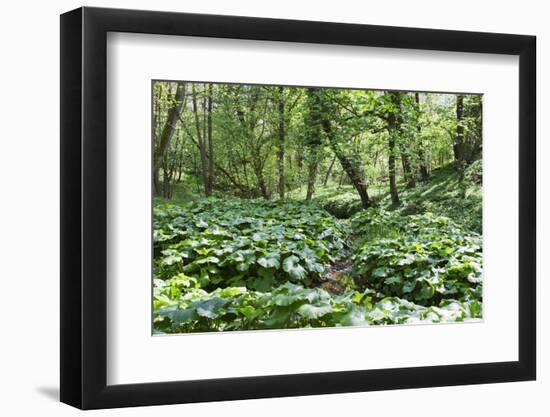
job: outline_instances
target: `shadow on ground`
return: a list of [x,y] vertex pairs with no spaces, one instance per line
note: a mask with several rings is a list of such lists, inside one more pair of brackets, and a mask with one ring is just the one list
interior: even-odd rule
[[47,386],[43,387],[36,387],[36,391],[45,397],[49,398],[51,400],[55,401],[59,401],[59,387],[55,386]]

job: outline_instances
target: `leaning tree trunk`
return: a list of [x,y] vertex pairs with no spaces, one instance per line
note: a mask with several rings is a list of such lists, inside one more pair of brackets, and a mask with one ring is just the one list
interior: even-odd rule
[[[185,83],[178,83],[177,85],[176,92],[173,104],[168,110],[167,118],[160,135],[158,146],[154,149],[153,162],[154,184],[158,189],[158,172],[163,159],[168,149],[174,133],[176,125],[185,101]],[[155,194],[159,194],[160,190],[154,189]]]
[[322,119],[322,126],[325,133],[326,134],[331,148],[341,164],[343,170],[347,175],[350,181],[356,190],[360,197],[363,209],[369,208],[372,204],[367,190],[367,186],[364,177],[364,173],[360,166],[356,166],[352,160],[341,150],[339,144],[338,144],[333,132],[330,120],[324,116]]
[[327,171],[323,182],[323,186],[326,187],[334,166],[335,162],[337,158],[336,155],[335,155],[332,160]]

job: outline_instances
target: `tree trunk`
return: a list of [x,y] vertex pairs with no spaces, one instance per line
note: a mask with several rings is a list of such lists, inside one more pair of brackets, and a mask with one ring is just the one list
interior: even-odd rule
[[326,187],[328,183],[329,178],[332,172],[333,167],[337,158],[335,154],[330,164],[326,174],[323,182],[323,186]]
[[464,96],[460,95],[457,95],[456,102],[456,133],[455,140],[453,145],[453,149],[455,161],[460,162],[464,161],[464,137],[463,114],[463,104]]
[[473,116],[477,118],[477,121],[472,131],[473,140],[467,158],[469,163],[470,163],[482,158],[482,110],[483,112],[482,103],[482,98],[477,96],[472,104],[479,106],[477,109],[472,109],[474,112]]
[[[426,180],[429,178],[428,167],[427,169],[425,154],[421,136],[421,125],[417,122],[417,128],[419,140],[418,143],[418,155],[420,163],[419,164],[419,169],[420,177],[422,180]],[[420,113],[420,102],[419,93],[415,93],[415,100],[418,112]]]
[[192,90],[192,102],[195,121],[195,125],[199,150],[200,159],[201,163],[201,170],[205,195],[209,197],[208,178],[208,162],[206,152],[206,140],[204,136],[203,128],[201,133],[201,124],[198,111],[197,99],[197,95],[195,85],[193,85]]
[[402,159],[402,163],[405,180],[406,180],[407,188],[414,188],[416,185],[415,175],[411,169],[411,165],[409,160],[405,149],[402,149],[401,155]]
[[389,138],[388,143],[388,150],[389,154],[388,159],[388,165],[389,183],[391,199],[393,205],[399,205],[399,199],[397,187],[396,183],[395,152],[395,139],[397,127],[397,119],[395,113],[390,113],[388,116]]
[[212,84],[208,84],[207,110],[207,128],[208,150],[208,174],[206,192],[207,195],[211,195],[213,190],[214,180],[214,157],[215,159],[214,150],[213,140],[212,133],[212,88]]
[[343,170],[342,169],[338,182],[338,189],[340,189],[341,188],[343,184],[345,171]]
[[306,200],[310,201],[314,195],[318,169],[319,159],[319,148],[321,145],[321,116],[320,112],[321,104],[321,99],[318,88],[308,88],[308,111],[306,120],[307,132],[307,181]]
[[429,178],[429,173],[427,168],[425,164],[421,164],[419,168],[420,174],[420,178],[425,181],[426,180]]
[[370,207],[372,203],[368,194],[363,172],[360,167],[355,166],[352,160],[346,156],[339,146],[333,132],[330,120],[326,117],[326,113],[323,112],[324,117],[322,119],[322,126],[329,141],[331,148],[338,159],[343,169],[346,173],[352,184],[358,193],[362,203],[362,207],[366,209]]
[[158,142],[158,146],[155,148],[153,158],[153,165],[155,194],[159,194],[158,185],[158,171],[164,157],[172,139],[174,131],[185,101],[185,83],[178,83],[177,86],[173,104],[168,110],[167,118],[160,135]]
[[341,148],[333,131],[328,108],[324,100],[320,100],[320,108],[321,126],[328,140],[330,146],[335,155],[338,159],[341,165],[343,170],[347,175],[360,197],[363,209],[369,208],[372,204],[367,191],[367,187],[364,174],[361,163],[357,164],[353,159],[347,156]]
[[278,177],[278,190],[281,201],[285,199],[285,160],[284,162],[285,154],[285,108],[284,91],[283,87],[279,87],[278,90],[279,97],[278,98],[278,110],[279,114],[278,123],[278,146],[277,155]]
[[161,164],[163,173],[162,190],[162,196],[166,198],[170,198],[171,197],[170,192],[170,171],[168,166],[168,162],[166,156],[165,156]]
[[159,196],[157,195],[161,195],[160,189],[159,176],[159,167],[153,167],[153,194]]
[[265,199],[269,199],[269,194],[267,188],[267,187],[263,173],[263,167],[259,164],[255,162],[253,165],[254,165],[254,170],[257,180],[258,184],[258,188],[262,197]]
[[308,164],[307,190],[306,193],[306,200],[309,201],[311,200],[315,192],[315,187],[317,175],[318,167],[317,153],[318,152],[314,151]]

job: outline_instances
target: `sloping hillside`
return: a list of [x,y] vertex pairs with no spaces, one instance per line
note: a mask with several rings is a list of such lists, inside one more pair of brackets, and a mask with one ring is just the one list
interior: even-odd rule
[[[407,189],[404,184],[400,184],[399,191],[400,204],[396,206],[392,205],[388,190],[383,189],[369,190],[377,202],[378,206],[387,210],[400,212],[402,214],[420,214],[428,212],[448,217],[467,229],[480,233],[482,228],[482,184],[481,161],[475,161],[463,171],[457,171],[452,164],[433,171],[427,181],[417,182],[416,187]],[[359,197],[351,185],[333,186],[319,189],[315,201],[337,218],[349,218],[362,209]]]

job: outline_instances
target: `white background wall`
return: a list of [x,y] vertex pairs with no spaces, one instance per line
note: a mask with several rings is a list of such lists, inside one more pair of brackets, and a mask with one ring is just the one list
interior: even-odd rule
[[[0,414],[10,416],[42,414],[61,416],[75,415],[78,411],[57,402],[58,389],[59,221],[59,14],[82,5],[78,1],[61,0],[54,3],[34,1],[4,2],[0,18],[0,80],[0,176],[3,190],[0,206],[0,276],[2,280],[0,307],[1,332],[0,353]],[[550,219],[542,214],[550,209],[549,190],[545,185],[550,179],[550,165],[542,166],[542,162],[550,155],[550,147],[542,139],[548,132],[548,122],[543,120],[550,91],[542,71],[548,72],[550,30],[544,1],[491,1],[467,0],[445,1],[400,0],[371,2],[346,0],[332,1],[281,0],[266,2],[250,0],[204,0],[191,2],[163,0],[88,1],[85,5],[207,13],[242,15],[465,30],[532,34],[538,37],[538,86],[539,236],[538,381],[534,382],[291,398],[99,411],[93,415],[124,415],[131,416],[170,415],[233,416],[310,414],[320,416],[353,414],[364,415],[408,416],[519,415],[543,416],[549,413],[550,367],[547,354],[550,341],[550,310],[543,305],[549,292],[547,255],[550,248]]]

